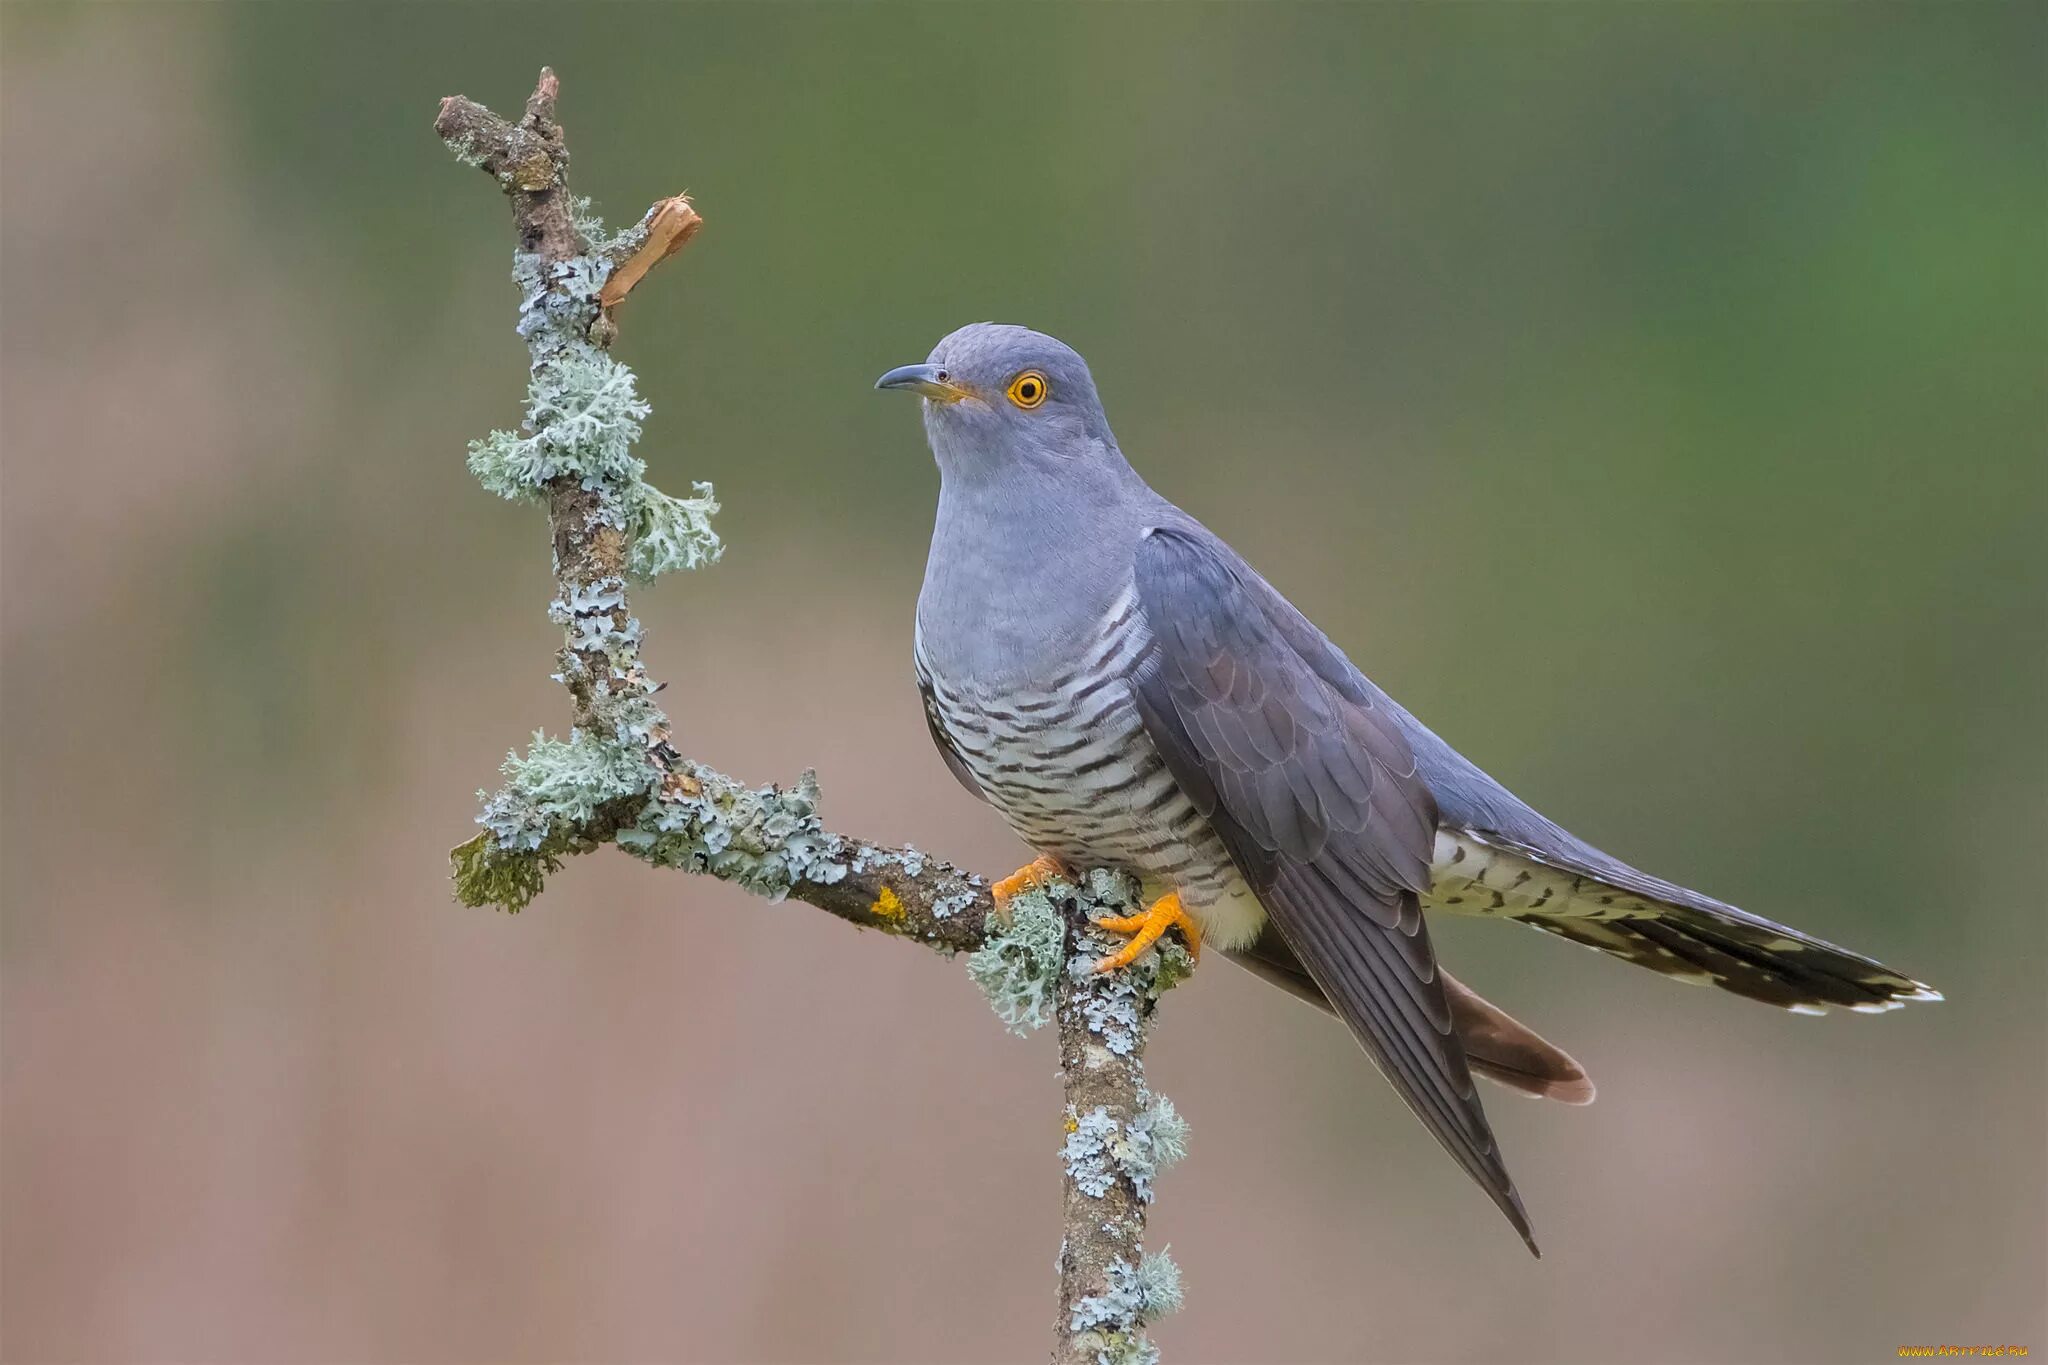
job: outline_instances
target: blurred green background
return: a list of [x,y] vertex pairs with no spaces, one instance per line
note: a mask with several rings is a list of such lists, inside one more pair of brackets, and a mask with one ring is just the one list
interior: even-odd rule
[[1310,7],[41,5],[0,6],[0,340],[4,340],[4,1339],[9,1360],[1012,1360],[1040,1355],[1052,1306],[1058,1104],[1049,1043],[1005,1037],[955,964],[611,855],[578,860],[517,920],[452,905],[444,863],[507,746],[562,724],[542,519],[485,497],[463,471],[464,442],[515,417],[522,385],[504,203],[430,132],[443,94],[515,108],[543,61],[561,72],[576,184],[620,222],[688,187],[709,226],[623,308],[620,347],[656,409],[641,447],[660,483],[716,482],[726,559],[636,599],[687,751],[757,781],[820,769],[831,824],[1006,872],[1020,851],[929,752],[909,671],[910,620],[937,482],[910,406],[867,387],[959,323],[991,317],[1049,329],[1089,355],[1126,452],[1154,482],[1229,538],[1409,706],[1528,799],[1617,854],[1923,975],[1950,999],[1879,1018],[1800,1019],[1662,980],[1505,926],[1448,924],[1438,941],[1459,972],[1587,1062],[1602,1098],[1586,1111],[1487,1097],[1548,1255],[1535,1264],[1330,1023],[1218,961],[1167,1002],[1153,1075],[1194,1123],[1194,1156],[1164,1183],[1153,1230],[1185,1267],[1191,1306],[1157,1330],[1170,1361],[1875,1361],[1911,1344],[2009,1342],[2048,1352],[2048,1052],[2042,1020],[2048,375],[2048,10],[2029,4],[1605,4]]

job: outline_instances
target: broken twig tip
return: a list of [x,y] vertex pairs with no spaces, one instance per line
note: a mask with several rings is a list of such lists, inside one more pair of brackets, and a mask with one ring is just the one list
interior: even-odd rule
[[686,194],[678,194],[657,202],[643,219],[638,232],[639,244],[618,263],[600,292],[599,303],[606,311],[616,307],[656,265],[681,250],[702,226],[703,221]]

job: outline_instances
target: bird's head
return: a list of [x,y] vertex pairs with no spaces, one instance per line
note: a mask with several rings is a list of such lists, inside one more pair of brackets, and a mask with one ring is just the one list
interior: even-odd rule
[[894,368],[876,380],[875,388],[921,394],[928,438],[943,474],[969,476],[997,472],[1020,461],[1039,467],[1111,455],[1117,450],[1087,366],[1079,354],[1055,338],[1018,326],[980,322],[963,327],[941,340],[924,363]]

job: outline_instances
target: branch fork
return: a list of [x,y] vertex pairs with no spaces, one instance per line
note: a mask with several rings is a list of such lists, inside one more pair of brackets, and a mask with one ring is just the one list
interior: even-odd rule
[[547,506],[557,588],[549,613],[565,632],[556,675],[571,695],[573,726],[566,741],[537,734],[526,752],[508,756],[501,790],[482,794],[481,832],[452,852],[457,898],[516,912],[532,901],[565,858],[609,843],[648,862],[712,875],[773,899],[797,899],[853,924],[924,944],[948,956],[962,953],[1002,1019],[1018,1032],[1056,1022],[1064,1093],[1063,1197],[1066,1231],[1059,1258],[1059,1307],[1052,1358],[1057,1365],[1151,1365],[1158,1356],[1143,1327],[1180,1304],[1179,1273],[1163,1255],[1145,1256],[1142,1242],[1154,1177],[1185,1151],[1186,1125],[1146,1084],[1143,1051],[1157,1001],[1192,965],[1181,947],[1163,942],[1124,971],[1097,973],[1095,963],[1118,946],[1093,921],[1136,909],[1139,889],[1124,875],[1099,870],[1020,894],[1000,916],[984,880],[912,848],[883,846],[831,832],[821,824],[816,777],[806,772],[792,787],[750,787],[683,756],[641,657],[642,629],[629,610],[628,583],[715,561],[722,547],[709,521],[718,506],[707,483],[683,499],[654,488],[632,448],[649,413],[630,370],[609,357],[616,309],[656,266],[687,246],[704,221],[684,194],[658,200],[635,226],[612,238],[567,187],[567,145],[556,113],[560,82],[545,68],[516,123],[460,95],[443,100],[434,127],[458,158],[491,174],[510,200],[518,243],[513,265],[531,370],[525,425],[472,443],[468,463],[488,491]]

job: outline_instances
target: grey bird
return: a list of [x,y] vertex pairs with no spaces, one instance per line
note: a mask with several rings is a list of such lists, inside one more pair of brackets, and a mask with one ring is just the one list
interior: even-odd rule
[[1125,966],[1171,926],[1341,1018],[1412,1111],[1538,1250],[1472,1080],[1475,1072],[1527,1094],[1586,1104],[1594,1086],[1574,1059],[1449,976],[1436,962],[1423,910],[1510,919],[1662,973],[1803,1013],[1887,1010],[1940,994],[1881,963],[1645,873],[1594,848],[1518,799],[1394,702],[1222,540],[1149,487],[1120,452],[1084,359],[1059,340],[1021,327],[976,323],[943,338],[924,363],[889,370],[875,387],[918,394],[942,489],[916,620],[915,668],[932,736],[955,777],[996,809],[1040,858],[996,887],[999,902],[1065,867],[1119,866],[1140,878],[1150,909],[1107,925],[1133,936],[1102,968]]

